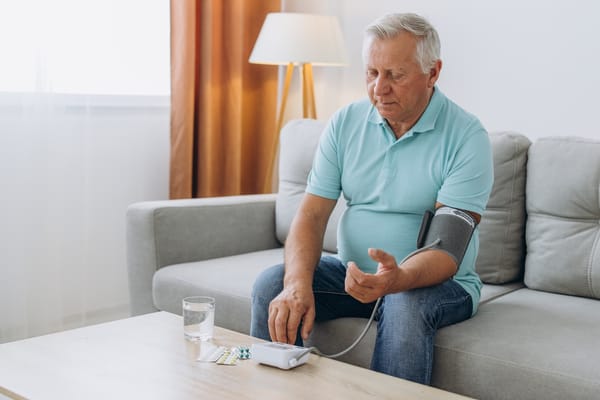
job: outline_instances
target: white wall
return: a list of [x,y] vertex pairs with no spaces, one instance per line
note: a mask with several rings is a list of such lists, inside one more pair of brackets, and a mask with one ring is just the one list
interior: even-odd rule
[[[600,128],[596,122],[597,94],[600,90],[600,76],[596,71],[600,63],[600,3],[593,0],[556,1],[528,0],[479,1],[475,0],[369,0],[282,0],[283,11],[336,15],[340,18],[350,62],[346,68],[315,67],[315,91],[319,119],[327,118],[334,110],[352,100],[365,95],[360,51],[364,27],[377,17],[389,12],[415,12],[424,16],[436,27],[441,37],[443,67],[439,85],[440,89],[453,100],[479,117],[489,131],[508,130],[521,132],[534,140],[544,136],[582,136],[600,139]],[[300,104],[290,100],[287,117],[299,116]]]

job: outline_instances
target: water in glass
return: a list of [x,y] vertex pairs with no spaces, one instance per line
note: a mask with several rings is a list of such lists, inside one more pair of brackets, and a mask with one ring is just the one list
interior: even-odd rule
[[186,337],[191,340],[200,340],[205,341],[211,339],[213,335],[214,317],[214,301],[191,301],[184,300],[183,308],[184,326],[184,333]]

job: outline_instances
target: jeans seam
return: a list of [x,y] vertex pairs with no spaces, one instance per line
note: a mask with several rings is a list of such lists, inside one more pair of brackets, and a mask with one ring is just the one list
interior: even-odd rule
[[330,291],[320,290],[314,290],[313,293],[316,294],[328,294],[344,296],[349,296],[349,294],[345,293],[334,292]]
[[428,333],[427,338],[430,342],[432,346],[428,346],[427,354],[426,355],[427,359],[426,366],[426,373],[424,381],[428,385],[430,385],[433,368],[433,366],[435,335],[436,330],[432,333]]
[[465,295],[459,298],[454,298],[454,299],[442,302],[439,303],[439,306],[442,307],[448,305],[458,305],[465,302],[472,297],[468,294]]
[[[451,300],[445,301],[438,304],[438,312],[440,313],[440,317],[444,315],[447,308],[452,307],[469,305],[465,303],[471,302],[471,308],[472,306],[472,297],[468,293],[463,296],[455,298]],[[459,321],[454,322],[447,324],[442,325],[442,321],[438,322],[437,327],[435,330],[437,332],[440,328],[460,322],[468,319],[471,315],[470,311],[466,311],[467,316]]]

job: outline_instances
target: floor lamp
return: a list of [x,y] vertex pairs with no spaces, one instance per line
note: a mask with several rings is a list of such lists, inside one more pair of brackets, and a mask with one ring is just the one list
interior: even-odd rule
[[337,18],[333,16],[293,13],[268,13],[257,39],[249,59],[250,63],[287,66],[283,85],[283,89],[278,108],[276,124],[276,133],[265,179],[265,192],[270,189],[279,140],[279,135],[282,125],[294,67],[299,66],[302,80],[302,92],[303,118],[317,118],[316,111],[312,66],[338,66],[346,64],[346,55],[341,31]]

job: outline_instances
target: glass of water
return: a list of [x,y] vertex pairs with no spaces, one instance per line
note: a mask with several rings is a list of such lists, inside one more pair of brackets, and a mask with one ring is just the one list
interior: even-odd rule
[[183,310],[184,334],[187,339],[195,341],[199,340],[204,341],[210,340],[213,336],[215,305],[215,300],[213,297],[201,296],[191,296],[183,299]]

